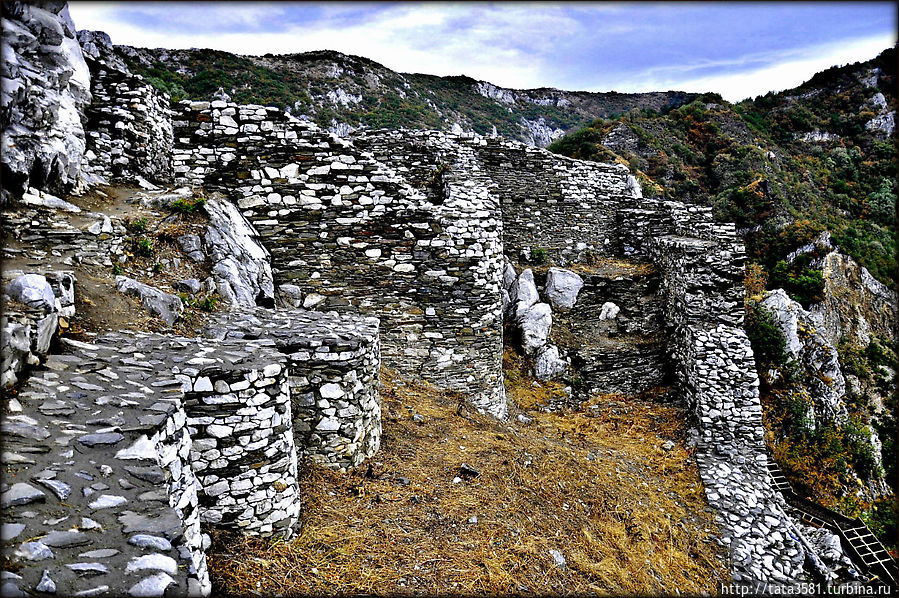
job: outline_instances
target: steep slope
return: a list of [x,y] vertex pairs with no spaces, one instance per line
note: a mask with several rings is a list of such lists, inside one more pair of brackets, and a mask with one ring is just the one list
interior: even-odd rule
[[362,127],[408,128],[474,131],[481,134],[495,133],[541,147],[594,119],[623,113],[634,108],[661,110],[681,105],[696,95],[675,91],[638,94],[573,92],[549,88],[511,90],[463,76],[440,77],[431,75],[398,73],[372,60],[328,50],[286,55],[242,56],[214,50],[154,50],[117,46],[116,50],[134,72],[142,75],[174,99],[207,99],[220,88],[236,102],[279,106],[339,133]]

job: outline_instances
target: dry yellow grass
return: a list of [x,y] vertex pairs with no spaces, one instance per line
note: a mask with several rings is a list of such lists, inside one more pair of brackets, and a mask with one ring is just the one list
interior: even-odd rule
[[[659,445],[682,434],[682,410],[629,399],[600,398],[576,412],[547,413],[528,409],[532,423],[498,422],[466,410],[457,415],[458,398],[384,372],[382,396],[384,412],[382,449],[371,461],[374,477],[366,477],[367,466],[346,474],[306,464],[300,481],[304,505],[303,526],[296,540],[282,542],[217,533],[209,558],[215,592],[235,595],[408,594],[661,594],[715,592],[726,574],[720,550],[711,538],[716,533],[691,455],[679,444],[666,453]],[[480,471],[480,475],[452,483],[464,461]],[[560,551],[568,566],[556,566],[549,550]],[[525,376],[517,381],[523,388],[534,388]],[[510,394],[519,397],[527,392],[513,387]]]

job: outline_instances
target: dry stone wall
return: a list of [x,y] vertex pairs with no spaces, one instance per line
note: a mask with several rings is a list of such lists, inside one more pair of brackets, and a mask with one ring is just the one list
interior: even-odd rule
[[[4,574],[5,594],[17,590],[72,594],[85,591],[103,595],[205,595],[211,590],[204,555],[210,541],[201,533],[201,523],[289,539],[300,513],[292,403],[305,397],[292,395],[295,379],[304,378],[316,396],[326,397],[337,387],[346,391],[346,407],[336,398],[333,409],[317,403],[320,417],[334,417],[346,425],[334,435],[353,431],[361,453],[376,450],[380,433],[380,412],[377,395],[377,321],[348,315],[259,311],[254,314],[223,314],[203,340],[144,333],[103,334],[90,344],[66,340],[66,353],[48,357],[45,368],[29,378],[18,394],[5,402],[3,466],[8,475],[0,487],[3,516],[3,552],[17,568]],[[308,450],[329,453],[335,448],[325,442]],[[342,455],[351,462],[357,454]],[[308,441],[305,432],[296,439]]]
[[172,122],[168,95],[158,91],[141,76],[132,74],[113,58],[110,39],[105,34],[83,31],[78,34],[85,51],[86,62],[90,72],[92,101],[85,110],[87,135],[84,172],[88,179],[92,176],[97,180],[131,176],[142,176],[154,182],[166,182],[172,179]]
[[544,150],[498,139],[489,139],[479,153],[483,167],[496,185],[502,208],[504,248],[509,259],[518,262],[522,251],[529,255],[531,249],[543,249],[552,261],[575,260],[589,250],[600,255],[611,255],[617,252],[619,237],[616,227],[616,212],[633,199],[627,167],[619,164],[599,164],[565,158]]
[[[399,172],[372,157],[372,153],[273,109],[216,102],[181,102],[175,116],[175,144],[174,169],[178,181],[225,192],[253,225],[270,252],[276,285],[289,285],[297,291],[296,303],[308,308],[377,314],[381,321],[381,347],[384,363],[402,372],[467,394],[478,408],[501,418],[507,413],[501,374],[502,320],[500,296],[501,216],[484,178],[474,176],[472,151],[445,154],[453,161],[437,194],[414,188]],[[454,149],[451,138],[443,136],[447,148]]]
[[[4,500],[16,524],[3,537],[39,538],[16,548],[26,567],[6,581],[32,590],[45,582],[39,555],[79,545],[56,537],[41,544],[56,523],[35,510],[52,497],[33,485],[66,474],[85,453],[90,465],[120,477],[114,494],[106,482],[76,483],[84,499],[96,492],[103,515],[148,504],[134,495],[145,481],[160,480],[157,469],[119,472],[119,443],[152,462],[170,485],[154,495],[171,510],[165,523],[137,510],[123,512],[101,525],[139,530],[171,529],[170,548],[156,539],[146,546],[175,551],[185,567],[172,569],[162,553],[138,556],[110,547],[57,561],[46,572],[70,592],[99,582],[80,574],[111,575],[102,559],[121,559],[114,571],[142,572],[144,563],[157,572],[136,582],[133,593],[176,586],[179,592],[207,588],[198,522],[205,507],[205,519],[262,533],[287,534],[300,506],[294,495],[296,463],[283,458],[298,441],[310,458],[347,468],[378,449],[380,410],[373,392],[380,351],[387,366],[466,394],[479,409],[502,418],[507,413],[501,371],[503,254],[513,262],[526,261],[533,249],[542,249],[553,263],[576,262],[597,256],[650,260],[659,271],[667,350],[682,393],[697,418],[698,459],[710,502],[718,508],[738,579],[790,580],[802,575],[800,540],[771,492],[764,461],[757,382],[742,323],[740,276],[744,257],[732,226],[715,224],[704,209],[644,199],[626,167],[571,160],[505,140],[439,133],[370,131],[343,140],[271,108],[216,102],[181,102],[169,113],[163,96],[103,57],[107,39],[85,38],[96,98],[88,114],[92,172],[100,177],[134,174],[222,191],[254,227],[271,256],[275,290],[283,302],[306,308],[378,315],[382,324],[332,320],[265,319],[253,311],[238,325],[224,320],[212,334],[214,351],[200,341],[167,340],[172,362],[149,351],[115,357],[122,345],[80,346],[78,359],[99,367],[88,370],[63,358],[33,383],[29,410],[3,422],[25,444],[4,465],[20,468],[24,486],[4,486]],[[161,415],[124,429],[116,420],[79,424],[66,419],[56,395],[67,392],[107,417],[106,409],[143,406]],[[22,239],[77,246],[85,232],[71,227],[56,230],[25,219]],[[101,218],[88,226],[97,239],[79,259],[108,265],[120,250],[103,236],[113,225]],[[49,453],[30,451],[42,430],[54,436]],[[296,338],[294,324],[323,327],[308,338]],[[253,468],[250,460],[261,451],[268,457],[268,467]],[[259,329],[270,326],[287,334],[266,339]],[[45,176],[45,163],[26,168],[36,179]],[[585,300],[603,285],[599,280],[586,283]],[[632,314],[626,319],[650,333],[652,326]],[[54,158],[57,169],[70,169],[65,160]],[[75,558],[92,559],[63,570]],[[593,362],[611,359],[599,350]]]
[[768,470],[757,375],[751,345],[742,326],[742,272],[745,256],[733,225],[715,224],[707,210],[666,201],[663,206],[674,225],[672,234],[658,236],[648,242],[649,253],[663,275],[662,288],[666,300],[665,319],[670,337],[669,350],[678,380],[678,392],[695,418],[696,459],[709,503],[716,509],[724,543],[730,548],[732,579],[755,588],[759,582],[788,584],[807,578],[804,566],[807,556],[802,534],[785,511],[784,499],[774,490]]
[[364,318],[335,312],[273,313],[257,309],[258,318],[252,311],[230,316],[210,326],[204,334],[213,339],[250,339],[263,337],[271,340],[286,359],[291,400],[292,428],[296,442],[298,459],[306,457],[330,467],[345,469],[359,465],[365,458],[373,456],[380,447],[381,420],[380,400],[378,392],[380,360],[379,323],[375,317]]

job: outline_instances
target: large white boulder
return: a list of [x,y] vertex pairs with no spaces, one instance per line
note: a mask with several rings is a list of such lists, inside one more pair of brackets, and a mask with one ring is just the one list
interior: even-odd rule
[[6,286],[5,293],[13,300],[33,308],[42,310],[49,313],[55,310],[56,299],[52,288],[44,276],[37,274],[25,274],[14,279]]
[[545,345],[552,325],[551,307],[545,303],[537,303],[527,308],[518,310],[516,317],[516,323],[521,331],[522,346],[526,354],[532,355]]
[[557,347],[553,345],[546,345],[537,351],[535,362],[534,371],[535,377],[541,380],[549,380],[565,372],[568,367],[568,362],[561,358]]
[[579,293],[584,284],[583,279],[576,273],[570,270],[553,267],[547,273],[545,292],[546,298],[553,307],[558,308],[571,309],[575,304]]
[[512,303],[519,304],[523,302],[525,308],[530,307],[539,301],[539,295],[535,284],[532,270],[529,268],[523,271],[510,286],[509,293]]

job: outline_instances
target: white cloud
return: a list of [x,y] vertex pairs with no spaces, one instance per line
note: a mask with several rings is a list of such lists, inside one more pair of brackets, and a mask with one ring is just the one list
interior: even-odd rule
[[[622,83],[612,86],[618,91],[630,92],[666,90],[670,89],[694,92],[718,92],[727,100],[733,102],[763,94],[769,91],[780,91],[798,86],[816,73],[833,66],[868,60],[896,43],[896,35],[888,34],[807,47],[788,53],[779,60],[777,55],[764,53],[747,56],[742,59],[672,67],[665,72],[659,69],[653,69]],[[730,66],[735,72],[727,74],[691,77],[690,72],[710,66]],[[742,70],[741,65],[766,61],[766,66]]]
[[[640,25],[602,18],[598,21],[580,18],[600,11],[609,14],[623,10],[626,5],[608,4],[593,5],[449,3],[397,4],[370,11],[372,3],[301,4],[317,15],[302,25],[288,19],[293,3],[194,3],[185,17],[174,3],[140,3],[72,2],[69,9],[77,27],[107,31],[114,43],[153,48],[213,48],[242,54],[289,53],[328,49],[367,57],[397,71],[449,75],[463,74],[505,87],[520,88],[563,86],[599,91],[652,91],[674,89],[689,91],[716,91],[731,101],[798,85],[818,71],[837,64],[869,59],[897,41],[891,34],[777,52],[757,52],[732,59],[709,59],[647,70],[629,77],[619,69],[604,75],[602,65],[596,65],[594,84],[572,79],[568,68],[551,60],[560,54],[576,53],[584,36],[609,36]],[[155,30],[124,21],[122,11],[151,15],[155,20],[176,19],[181,26]],[[184,32],[191,18],[202,19],[202,31]],[[710,69],[724,70],[728,74],[702,75]],[[368,13],[368,20],[359,23],[358,15]],[[231,31],[216,31],[217,26]]]
[[[404,6],[374,14],[368,22],[336,27],[332,21],[339,19],[341,13],[327,10],[324,19],[303,26],[291,25],[278,32],[213,32],[187,33],[174,29],[164,32],[134,25],[118,18],[116,5],[111,3],[71,3],[71,13],[77,28],[106,31],[114,43],[153,48],[212,48],[244,54],[289,53],[328,49],[367,57],[397,71],[447,75],[464,74],[512,87],[531,87],[540,85],[539,64],[517,48],[496,42],[505,28],[520,28],[536,36],[538,29],[551,30],[568,22],[551,14],[543,19],[521,10],[501,10],[491,7],[480,7],[483,12],[474,20],[484,25],[456,31],[448,24],[452,20],[471,16],[471,10],[456,4],[432,4]],[[231,16],[234,21],[254,18],[249,14],[241,17]],[[500,16],[504,24],[495,24],[494,19]]]

